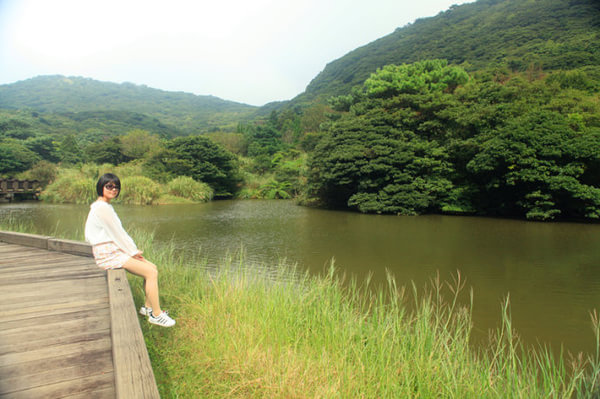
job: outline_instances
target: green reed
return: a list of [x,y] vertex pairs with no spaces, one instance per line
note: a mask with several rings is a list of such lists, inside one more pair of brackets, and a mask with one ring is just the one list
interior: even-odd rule
[[[171,245],[147,253],[159,266],[163,307],[169,309],[178,322],[175,328],[168,330],[142,323],[162,397],[298,398],[589,398],[599,393],[597,377],[600,370],[598,354],[592,356],[561,354],[556,357],[545,347],[528,348],[519,342],[512,327],[509,297],[501,304],[502,324],[485,347],[474,347],[471,342],[473,294],[464,300],[464,283],[459,273],[449,282],[442,282],[437,275],[422,289],[412,285],[409,295],[389,274],[387,289],[374,289],[369,282],[345,281],[332,262],[331,267],[319,276],[303,273],[282,263],[269,268],[250,264],[243,255],[225,257],[217,270],[207,268],[200,253],[184,260]],[[142,301],[141,281],[132,278],[137,303]],[[598,316],[592,313],[593,330],[600,345]],[[151,249],[151,236],[135,237]]]

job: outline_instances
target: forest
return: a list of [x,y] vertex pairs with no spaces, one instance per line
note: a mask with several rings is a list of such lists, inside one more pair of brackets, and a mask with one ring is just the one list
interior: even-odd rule
[[590,0],[556,1],[479,0],[412,23],[329,64],[296,99],[259,108],[213,98],[166,92],[141,86],[97,82],[90,79],[57,76],[41,77],[0,87],[0,176],[41,180],[47,201],[87,203],[94,195],[88,187],[101,171],[114,170],[131,179],[132,197],[136,203],[204,201],[214,198],[294,198],[303,205],[355,210],[360,212],[410,215],[432,213],[489,215],[544,220],[567,219],[597,220],[600,216],[600,4]]

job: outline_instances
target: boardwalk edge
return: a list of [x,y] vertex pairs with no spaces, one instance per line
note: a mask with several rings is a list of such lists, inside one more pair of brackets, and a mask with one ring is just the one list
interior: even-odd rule
[[[130,399],[136,398],[145,399],[160,398],[144,338],[141,329],[126,272],[121,269],[116,270],[110,270],[106,273],[111,317],[111,336],[113,352],[113,362],[115,374],[115,388],[117,398]],[[46,236],[0,230],[0,242],[49,250],[87,257],[92,257],[92,248],[90,244],[77,241],[58,239]]]

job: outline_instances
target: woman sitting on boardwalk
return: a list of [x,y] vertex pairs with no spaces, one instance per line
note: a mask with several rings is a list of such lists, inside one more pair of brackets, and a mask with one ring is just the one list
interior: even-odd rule
[[119,195],[121,186],[119,178],[115,174],[107,173],[100,177],[95,188],[99,196],[97,200],[91,204],[85,227],[85,238],[93,247],[93,254],[98,266],[106,270],[110,269],[123,268],[136,275],[143,277],[146,300],[145,305],[140,310],[141,314],[147,316],[150,323],[166,327],[174,326],[175,322],[167,313],[161,310],[159,302],[158,281],[158,271],[156,266],[144,258],[129,235],[125,232],[119,219],[110,202]]

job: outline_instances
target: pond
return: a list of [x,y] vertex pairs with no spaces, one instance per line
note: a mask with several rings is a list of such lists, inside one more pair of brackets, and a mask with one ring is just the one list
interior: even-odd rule
[[[185,253],[200,252],[210,265],[218,264],[227,253],[238,253],[242,247],[248,261],[267,267],[283,261],[314,273],[323,273],[334,258],[338,271],[362,281],[370,275],[374,284],[383,284],[386,280],[386,269],[394,275],[399,285],[410,287],[412,281],[420,289],[439,273],[441,280],[451,281],[458,271],[466,282],[464,300],[468,300],[467,290],[472,288],[474,293],[473,321],[475,337],[481,339],[499,325],[502,302],[509,294],[514,327],[526,344],[550,344],[555,350],[562,346],[572,352],[593,352],[595,347],[589,312],[600,306],[600,224],[542,223],[502,219],[434,215],[413,217],[373,215],[315,209],[297,206],[291,201],[214,201],[206,204],[149,206],[133,206],[115,205],[126,229],[137,228],[155,233],[155,241],[162,242],[172,241],[174,246]],[[0,220],[7,217],[33,222],[45,233],[76,231],[81,237],[88,207],[84,205],[55,205],[33,202],[0,204]]]

